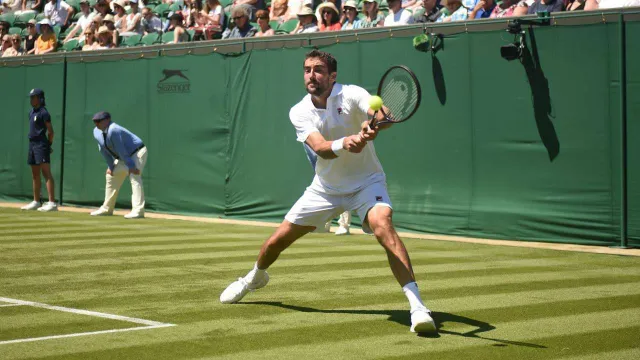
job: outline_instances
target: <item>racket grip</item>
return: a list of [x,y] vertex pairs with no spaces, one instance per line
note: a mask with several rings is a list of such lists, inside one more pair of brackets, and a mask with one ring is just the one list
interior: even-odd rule
[[375,124],[376,120],[376,116],[378,112],[378,110],[376,110],[373,115],[370,121],[369,122],[369,127],[372,128]]

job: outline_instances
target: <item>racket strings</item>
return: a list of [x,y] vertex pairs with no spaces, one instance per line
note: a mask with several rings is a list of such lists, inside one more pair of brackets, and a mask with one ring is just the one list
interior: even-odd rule
[[413,78],[404,70],[399,69],[387,75],[381,88],[381,96],[385,105],[389,110],[390,114],[386,115],[394,121],[402,121],[409,117],[414,110],[419,100],[419,91]]

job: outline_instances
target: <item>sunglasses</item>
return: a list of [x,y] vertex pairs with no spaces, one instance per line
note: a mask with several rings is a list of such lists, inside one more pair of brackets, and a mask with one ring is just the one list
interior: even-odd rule
[[240,16],[236,17],[232,17],[233,20],[237,20],[242,18],[245,16]]

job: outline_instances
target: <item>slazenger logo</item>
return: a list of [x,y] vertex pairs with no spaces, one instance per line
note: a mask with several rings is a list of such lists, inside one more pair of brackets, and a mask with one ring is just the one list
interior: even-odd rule
[[164,77],[157,83],[157,89],[158,93],[190,93],[190,82],[187,76],[183,73],[188,70],[174,70],[164,69],[162,73]]

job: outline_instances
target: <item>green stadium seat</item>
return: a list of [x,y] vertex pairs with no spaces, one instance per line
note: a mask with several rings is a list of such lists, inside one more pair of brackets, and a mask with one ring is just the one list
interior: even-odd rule
[[259,27],[258,23],[250,22],[250,26],[251,26],[258,30],[260,29],[260,25]]
[[57,39],[60,39],[61,26],[60,25],[57,25],[53,26],[53,29],[55,33]]
[[29,20],[33,19],[37,16],[35,12],[30,12],[28,13],[27,13],[16,16],[13,27],[14,26],[19,27],[24,29],[26,26]]
[[79,47],[79,43],[77,39],[72,39],[65,43],[64,43],[60,49],[61,51],[66,52],[74,51],[78,49]]
[[187,32],[189,35],[190,41],[192,42],[196,40],[194,40],[195,36],[195,30],[191,29],[188,29]]
[[45,13],[41,13],[37,14],[35,19],[36,19],[37,22],[39,22],[44,19],[46,18],[44,14]]
[[294,30],[297,26],[298,24],[298,20],[296,19],[291,19],[279,25],[275,32],[282,34],[286,33],[287,34]]
[[28,36],[29,34],[28,29],[26,28],[22,30],[21,35],[24,38]]
[[16,16],[12,13],[10,14],[4,14],[0,15],[0,21],[4,21],[9,23],[10,26],[13,26]]
[[277,28],[279,24],[280,23],[276,20],[273,20],[269,22],[270,27],[275,31]]
[[17,27],[11,27],[8,32],[8,34],[12,35],[15,34],[21,34],[22,30],[21,28]]
[[220,0],[220,3],[223,8],[225,8],[233,3],[233,0]]
[[143,45],[148,46],[156,44],[160,42],[160,34],[156,33],[150,33],[141,38],[143,39],[139,42]]
[[174,3],[169,6],[169,11],[172,12],[180,11],[181,9],[180,5],[176,3]]
[[165,44],[173,41],[174,37],[174,33],[175,32],[171,31],[163,34],[161,40],[162,43]]
[[150,4],[148,4],[144,7],[149,8],[149,10],[153,13],[155,13],[154,10],[156,6],[157,5]]
[[157,17],[160,17],[164,19],[166,19],[167,15],[169,12],[169,5],[167,4],[160,4],[155,7],[153,12],[159,16]]
[[142,37],[142,35],[133,35],[125,37],[124,36],[122,43],[121,42],[121,47],[132,47],[137,46],[141,43]]

